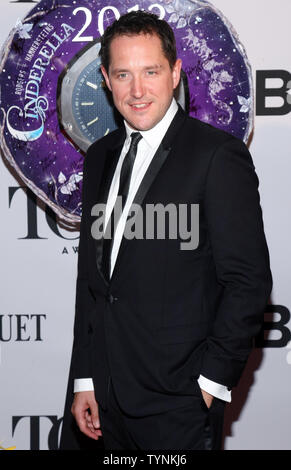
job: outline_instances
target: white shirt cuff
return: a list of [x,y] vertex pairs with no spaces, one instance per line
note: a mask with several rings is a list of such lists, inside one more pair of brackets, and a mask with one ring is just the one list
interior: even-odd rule
[[201,375],[200,375],[198,379],[198,383],[201,389],[218,398],[227,402],[231,402],[231,393],[226,386],[219,384],[208,379]]
[[74,379],[74,393],[78,392],[87,391],[94,391],[94,387],[92,378],[84,378],[80,379]]

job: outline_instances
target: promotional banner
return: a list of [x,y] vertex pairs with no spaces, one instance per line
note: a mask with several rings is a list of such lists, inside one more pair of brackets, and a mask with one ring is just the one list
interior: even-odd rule
[[155,3],[145,0],[133,5],[122,1],[101,0],[92,2],[85,0],[75,3],[71,1],[41,0],[22,21],[18,20],[10,33],[3,49],[0,67],[1,88],[2,120],[1,146],[7,159],[25,183],[29,187],[62,218],[68,221],[79,222],[81,211],[82,170],[84,154],[91,143],[116,128],[119,118],[115,119],[113,107],[108,98],[100,68],[100,38],[106,26],[126,12],[141,9],[153,12],[170,23],[175,33],[178,55],[183,61],[183,74],[178,99],[190,115],[223,129],[247,141],[252,128],[253,120],[252,110],[253,102],[250,67],[243,47],[234,29],[222,14],[208,2],[188,0]]
[[291,413],[288,403],[291,357],[290,308],[290,253],[287,237],[291,227],[286,215],[289,199],[287,177],[291,169],[289,144],[291,101],[291,70],[288,62],[288,14],[291,10],[288,0],[278,0],[278,9],[285,13],[279,23],[274,21],[272,6],[261,0],[239,3],[228,0],[199,1],[193,0],[79,0],[62,0],[16,1],[2,0],[4,13],[0,19],[0,76],[1,218],[1,277],[3,289],[0,302],[0,381],[0,447],[22,449],[57,449],[62,421],[72,342],[78,245],[84,158],[91,143],[117,128],[122,120],[114,108],[100,70],[100,37],[107,26],[126,12],[142,9],[156,14],[170,24],[176,37],[178,55],[182,60],[182,79],[176,94],[177,101],[192,116],[235,135],[249,145],[260,183],[261,202],[274,282],[273,292],[266,310],[264,327],[255,341],[255,347],[239,385],[232,393],[232,402],[226,409],[224,449],[291,449],[288,426]]

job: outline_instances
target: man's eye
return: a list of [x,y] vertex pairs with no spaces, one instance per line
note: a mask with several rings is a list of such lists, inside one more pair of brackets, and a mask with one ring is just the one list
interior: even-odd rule
[[147,70],[147,74],[151,76],[156,75],[157,72],[153,70],[149,70],[148,72]]
[[118,73],[118,78],[121,79],[125,79],[127,77],[127,73],[120,73],[119,75]]

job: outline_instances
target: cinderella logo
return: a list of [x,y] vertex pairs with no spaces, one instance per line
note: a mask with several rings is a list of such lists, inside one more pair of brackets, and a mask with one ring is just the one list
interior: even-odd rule
[[[8,130],[15,139],[23,141],[34,141],[40,138],[44,130],[44,125],[46,118],[46,112],[49,107],[48,99],[44,96],[39,96],[42,80],[47,68],[51,63],[52,58],[61,45],[70,35],[75,29],[65,23],[61,25],[62,29],[58,35],[55,31],[45,42],[39,51],[37,58],[35,59],[32,67],[30,70],[24,96],[25,104],[23,109],[16,105],[12,105],[7,112],[7,117],[6,121]],[[17,130],[11,123],[10,115],[14,116],[14,120],[19,123],[21,120],[23,127],[33,127],[34,120],[41,121],[41,125],[37,129]],[[38,44],[39,38],[36,38],[35,42],[29,50],[25,58],[26,62],[30,62],[36,45]],[[46,24],[41,38],[47,33],[54,29],[52,25]],[[25,38],[30,38],[29,33],[33,25],[28,25],[29,27],[25,29]],[[18,22],[17,25],[19,34],[23,36],[23,25]]]

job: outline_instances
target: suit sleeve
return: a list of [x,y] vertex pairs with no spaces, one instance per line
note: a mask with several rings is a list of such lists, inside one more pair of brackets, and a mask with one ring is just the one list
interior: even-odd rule
[[207,348],[200,373],[207,378],[230,388],[237,385],[251,350],[254,336],[258,334],[262,326],[264,312],[272,287],[272,278],[269,265],[269,254],[265,238],[258,189],[259,183],[251,157],[243,142],[232,137],[217,149],[213,156],[208,172],[205,193],[205,211],[218,281],[222,287],[222,294],[210,334],[207,339]]
[[80,228],[80,236],[78,254],[78,270],[76,288],[75,315],[74,326],[74,335],[72,355],[72,369],[73,378],[88,378],[92,376],[90,353],[91,330],[90,321],[90,317],[95,309],[95,301],[89,287],[88,276],[88,242],[89,232],[87,227],[90,219],[87,194],[88,176],[89,172],[88,168],[90,159],[90,148],[84,160],[83,175],[82,204],[82,214]]

